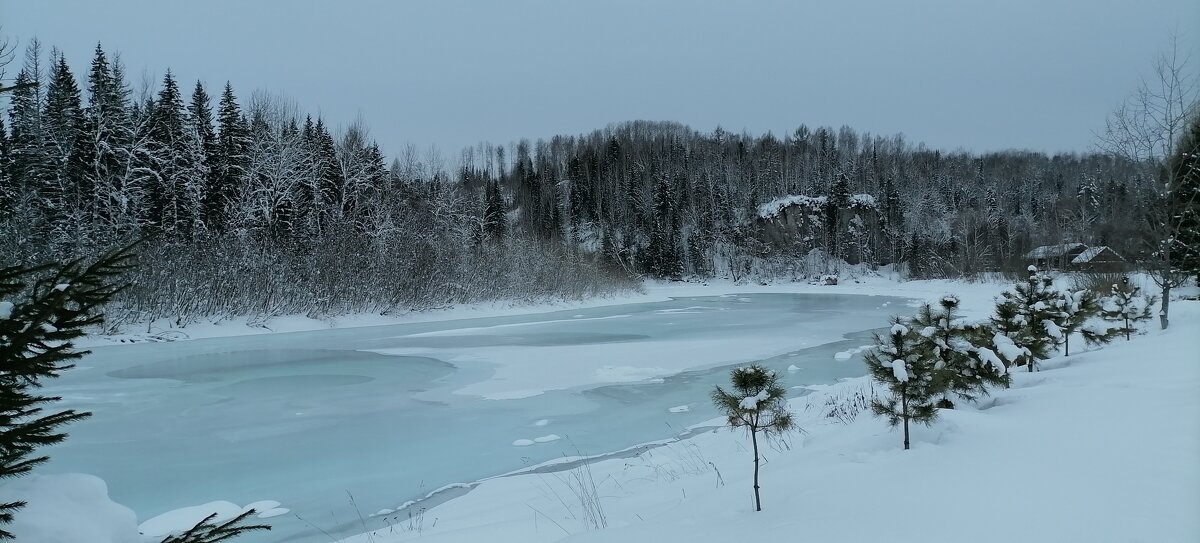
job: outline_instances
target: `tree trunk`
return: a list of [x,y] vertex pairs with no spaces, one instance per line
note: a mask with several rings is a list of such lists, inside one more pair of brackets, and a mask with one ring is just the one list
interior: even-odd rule
[[761,511],[761,505],[759,479],[759,472],[760,462],[756,436],[757,432],[755,427],[751,427],[752,449],[753,447],[754,461],[753,484],[755,499],[756,511]]
[[1067,332],[1064,337],[1065,337],[1064,346],[1064,356],[1069,356],[1069,344],[1070,332]]
[[1168,315],[1170,295],[1171,286],[1168,281],[1164,281],[1162,289],[1161,309],[1159,314],[1161,329],[1167,329],[1169,322]]
[[901,397],[902,403],[902,416],[903,420],[904,442],[903,441],[904,450],[909,450],[910,446],[909,423],[909,416],[907,408],[907,397],[903,390]]

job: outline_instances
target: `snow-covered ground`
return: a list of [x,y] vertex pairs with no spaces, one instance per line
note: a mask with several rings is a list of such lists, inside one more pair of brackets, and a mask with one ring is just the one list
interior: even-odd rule
[[488,480],[467,495],[416,515],[404,511],[383,519],[385,525],[345,541],[349,543],[520,541],[724,542],[749,540],[898,541],[1194,542],[1200,539],[1200,338],[1200,302],[1178,300],[1173,306],[1173,326],[1096,350],[1048,360],[1039,373],[1015,372],[1013,385],[974,406],[943,412],[932,427],[916,426],[912,451],[901,450],[899,433],[865,411],[847,424],[826,416],[828,408],[872,390],[867,378],[847,380],[790,402],[804,429],[766,449],[763,482],[764,512],[753,512],[750,478],[751,458],[743,432],[716,431],[632,457],[600,462],[585,468]]
[[[866,378],[846,380],[791,402],[805,431],[767,448],[764,470],[764,513],[751,512],[750,458],[743,434],[720,431],[590,464],[554,463],[574,469],[535,469],[457,489],[463,495],[433,506],[362,511],[364,532],[347,543],[385,543],[419,537],[436,541],[717,540],[802,534],[809,540],[957,540],[969,533],[972,540],[1085,541],[1193,541],[1200,532],[1197,519],[1186,515],[1200,507],[1200,371],[1198,367],[1200,312],[1197,302],[1175,301],[1172,329],[1046,363],[1042,373],[1016,375],[1014,386],[977,406],[946,413],[934,427],[916,429],[913,451],[899,451],[899,435],[865,412],[845,425],[851,400],[874,390]],[[165,334],[177,340],[519,315],[690,297],[767,293],[861,294],[933,301],[948,293],[959,295],[966,318],[985,318],[1006,282],[910,281],[868,277],[832,286],[801,284],[754,285],[667,283],[648,284],[643,294],[539,306],[472,306],[398,316],[353,316],[329,322],[296,317],[273,318],[264,328],[233,320]],[[558,441],[544,419],[535,421],[526,435],[513,435],[511,446],[519,450]],[[163,333],[142,331],[90,341],[93,346],[143,340]],[[183,525],[197,510],[170,511],[159,523]],[[670,403],[663,410],[684,415],[698,405]],[[617,382],[651,375],[625,374],[615,373],[599,380]],[[858,346],[828,354],[838,361],[857,355]],[[689,367],[672,363],[655,371],[669,374]],[[238,505],[220,502],[222,513],[237,514]],[[893,305],[895,314],[910,315],[913,307]],[[831,419],[827,413],[836,405],[848,406]],[[272,501],[269,515],[287,512]],[[553,380],[543,368],[527,373]]]

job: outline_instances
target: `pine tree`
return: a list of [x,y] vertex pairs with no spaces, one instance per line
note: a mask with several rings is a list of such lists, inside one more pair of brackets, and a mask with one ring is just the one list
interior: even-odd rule
[[654,213],[650,241],[646,251],[647,268],[654,276],[668,278],[678,278],[682,272],[682,262],[678,240],[678,230],[676,226],[676,203],[670,181],[664,176],[660,176],[654,188]]
[[[0,329],[0,478],[20,477],[47,460],[47,456],[33,456],[39,448],[60,442],[67,437],[61,427],[88,417],[88,413],[67,409],[46,414],[46,410],[61,399],[37,393],[46,380],[56,377],[71,366],[70,361],[81,357],[87,352],[75,349],[72,342],[83,335],[85,328],[100,324],[104,319],[97,309],[124,288],[116,282],[117,276],[129,268],[132,256],[128,248],[107,253],[90,266],[79,260],[60,265],[0,268],[0,301]],[[25,503],[18,502],[0,504],[0,526],[11,523],[14,515]],[[0,539],[13,539],[12,534],[0,529]],[[23,298],[14,303],[8,300],[19,296]]]
[[229,206],[240,198],[246,172],[247,158],[249,147],[249,134],[231,84],[227,82],[218,106],[217,119],[218,128],[212,176],[214,180],[208,192],[209,198],[206,205],[210,226],[217,231],[223,231],[229,227]]
[[1168,196],[1171,207],[1177,215],[1178,233],[1173,240],[1174,246],[1171,252],[1174,267],[1185,271],[1200,281],[1200,114],[1196,114],[1190,124],[1186,133],[1180,140],[1177,153],[1172,159],[1168,166],[1176,174],[1177,182]]
[[942,397],[937,406],[951,408],[955,405],[949,396],[952,392],[970,402],[988,394],[988,386],[1008,386],[1010,378],[1005,365],[996,357],[989,346],[992,333],[991,327],[964,324],[958,312],[959,300],[954,296],[944,296],[935,307],[929,304],[922,305],[908,324],[916,335],[916,350],[919,355],[933,360],[934,369],[932,386]]
[[760,461],[758,434],[763,433],[766,437],[794,429],[794,420],[786,405],[786,392],[775,372],[758,365],[736,368],[731,373],[731,389],[727,392],[718,385],[712,393],[712,399],[717,408],[726,416],[728,425],[732,428],[745,427],[751,438],[754,461],[753,484],[756,510],[761,512],[761,503],[759,479]]
[[31,48],[31,58],[17,75],[14,81],[15,90],[9,94],[10,101],[9,174],[16,193],[20,194],[51,185],[55,170],[53,162],[48,153],[47,139],[42,114],[42,97],[39,91],[41,82],[36,50],[37,46],[35,41]]
[[172,73],[168,70],[163,79],[163,86],[152,106],[150,117],[151,124],[149,135],[156,148],[155,182],[151,185],[149,193],[150,202],[149,223],[172,236],[181,233],[188,233],[191,225],[186,216],[184,207],[185,191],[183,185],[184,175],[190,168],[186,139],[184,106],[181,93]]
[[1062,343],[1064,347],[1064,355],[1069,356],[1069,341],[1072,334],[1079,333],[1088,346],[1109,343],[1116,336],[1106,327],[1096,326],[1093,320],[1100,316],[1101,308],[1099,299],[1092,291],[1085,289],[1060,292],[1056,307],[1061,317],[1055,322],[1062,332]]
[[216,139],[212,122],[212,114],[208,96],[201,82],[197,81],[187,108],[184,132],[184,147],[187,157],[181,162],[185,169],[180,173],[183,196],[183,209],[186,222],[191,222],[191,232],[197,233],[208,229],[211,202],[218,198],[213,187],[216,180],[213,171],[213,164],[216,153]]
[[1115,331],[1119,334],[1123,333],[1127,340],[1131,339],[1131,334],[1138,331],[1138,324],[1151,318],[1153,304],[1157,302],[1157,296],[1142,296],[1140,287],[1130,283],[1126,277],[1120,285],[1116,284],[1112,285],[1111,294],[1100,301],[1102,318],[1107,321],[1120,323],[1121,327]]
[[1015,284],[1013,288],[1002,293],[991,319],[992,325],[1004,336],[1025,353],[1015,360],[1008,359],[1018,366],[1025,365],[1030,372],[1035,371],[1038,361],[1049,358],[1051,349],[1064,338],[1059,322],[1064,318],[1059,310],[1058,295],[1052,287],[1052,280],[1049,275],[1039,272],[1035,266],[1028,266],[1029,275],[1026,280]]
[[873,378],[889,388],[892,394],[887,400],[873,399],[871,403],[872,411],[878,416],[885,416],[892,427],[903,424],[903,449],[910,449],[910,438],[909,425],[910,421],[928,425],[933,423],[938,415],[933,401],[937,393],[934,387],[935,362],[932,357],[922,355],[919,349],[919,339],[901,319],[894,317],[892,326],[887,336],[875,335],[875,347],[864,355],[864,359]]
[[10,174],[10,164],[9,141],[3,115],[0,115],[0,222],[8,219],[15,202],[15,192]]
[[494,179],[487,179],[485,190],[484,231],[491,239],[499,241],[503,239],[506,227],[505,206],[501,193],[498,181]]
[[84,140],[84,121],[80,91],[74,77],[62,54],[57,54],[50,73],[43,116],[46,138],[47,154],[51,169],[39,190],[46,212],[48,232],[54,242],[63,243],[70,240],[81,241],[75,229],[84,227],[85,209],[91,198],[91,188],[84,184],[88,178],[82,175],[83,165],[77,148]]

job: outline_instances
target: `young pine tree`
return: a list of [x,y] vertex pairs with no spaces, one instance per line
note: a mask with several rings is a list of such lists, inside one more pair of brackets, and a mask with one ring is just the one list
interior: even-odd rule
[[[1035,371],[1037,361],[1048,358],[1050,349],[1058,343],[1063,334],[1058,323],[1063,319],[1058,308],[1058,296],[1052,287],[1052,280],[1048,275],[1038,272],[1036,267],[1030,266],[1028,279],[1018,283],[1011,289],[1002,293],[991,319],[992,324],[1006,339],[996,341],[998,347],[1012,343],[1025,354],[1009,361],[1019,366],[1025,365],[1030,372]],[[1011,349],[1001,349],[1006,353],[1013,354]]]
[[935,421],[937,413],[934,403],[936,392],[934,385],[934,360],[930,357],[920,355],[918,343],[918,338],[901,319],[895,318],[888,335],[875,335],[875,347],[865,355],[864,359],[873,378],[890,389],[892,396],[886,400],[874,399],[870,406],[876,415],[886,417],[891,426],[903,425],[903,445],[905,450],[910,449],[910,438],[909,425],[910,421],[928,425]]
[[1114,338],[1114,334],[1106,327],[1095,326],[1093,320],[1100,316],[1101,310],[1100,302],[1092,291],[1085,289],[1060,292],[1057,306],[1061,316],[1057,323],[1062,332],[1062,343],[1064,347],[1064,355],[1069,356],[1069,341],[1072,334],[1078,333],[1088,345],[1106,344]]
[[758,365],[736,368],[731,373],[731,389],[727,392],[718,385],[712,393],[712,399],[717,408],[727,417],[727,422],[731,428],[745,427],[751,438],[754,461],[753,484],[756,510],[761,511],[760,487],[759,483],[760,457],[757,437],[760,432],[768,437],[794,428],[794,419],[786,407],[786,392],[775,372]]
[[1005,365],[998,360],[987,346],[993,334],[990,327],[964,324],[958,312],[959,300],[954,296],[944,296],[936,308],[928,304],[923,305],[909,323],[914,333],[915,348],[919,355],[933,360],[933,387],[936,394],[942,394],[937,407],[953,408],[954,404],[949,395],[953,393],[968,401],[987,395],[989,386],[1008,386],[1010,379]]
[[1128,341],[1133,333],[1138,331],[1138,324],[1151,319],[1151,307],[1157,300],[1156,296],[1142,296],[1140,287],[1130,284],[1126,278],[1122,285],[1113,284],[1111,295],[1101,300],[1101,315],[1104,320],[1112,322],[1121,323],[1122,327],[1116,330],[1117,334],[1123,333]]

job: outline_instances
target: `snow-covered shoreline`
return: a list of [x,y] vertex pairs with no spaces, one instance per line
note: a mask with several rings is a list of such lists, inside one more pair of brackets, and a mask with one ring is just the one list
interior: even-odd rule
[[[898,451],[898,435],[865,411],[847,425],[828,414],[832,405],[851,409],[874,389],[868,377],[845,380],[834,385],[809,387],[811,394],[790,401],[804,430],[769,450],[764,475],[766,513],[754,514],[738,493],[748,489],[745,450],[738,433],[704,431],[647,443],[586,459],[564,458],[466,484],[408,507],[370,515],[364,534],[342,540],[348,543],[392,543],[419,537],[436,541],[559,541],[685,539],[706,542],[731,538],[737,533],[715,523],[723,522],[754,534],[780,536],[790,532],[789,524],[803,519],[804,531],[819,530],[821,540],[940,540],[923,533],[834,525],[854,523],[859,500],[877,491],[893,500],[937,501],[971,492],[960,481],[982,476],[991,486],[973,501],[981,509],[994,509],[1012,517],[1050,504],[1022,505],[1024,484],[1064,500],[1083,499],[1089,507],[1071,506],[1066,524],[1085,522],[1089,511],[1126,503],[1125,495],[1089,487],[1087,493],[1044,487],[1058,475],[1041,467],[1046,462],[1067,470],[1056,456],[1061,445],[1090,466],[1061,483],[1086,487],[1089,477],[1101,477],[1133,495],[1147,496],[1157,483],[1169,486],[1177,503],[1158,508],[1175,530],[1160,529],[1150,541],[1184,541],[1181,535],[1200,534],[1200,524],[1180,512],[1200,501],[1200,492],[1187,492],[1186,482],[1200,482],[1200,470],[1180,460],[1200,457],[1200,402],[1186,395],[1200,391],[1200,371],[1184,362],[1200,350],[1200,342],[1190,333],[1200,322],[1200,303],[1182,301],[1173,306],[1173,329],[1161,333],[1153,324],[1148,334],[1106,348],[1047,361],[1039,374],[1016,373],[1013,389],[1003,390],[978,405],[946,413],[932,428],[916,428],[913,452]],[[959,296],[967,319],[985,318],[1008,282],[915,281],[898,282],[877,276],[830,286],[797,283],[766,285],[652,283],[640,294],[579,302],[522,306],[468,306],[395,317],[351,316],[332,323],[285,316],[269,329],[250,328],[236,321],[202,327],[189,326],[189,339],[545,313],[564,310],[660,301],[680,297],[767,293],[803,293],[899,297],[931,302],[951,292]],[[1151,412],[1150,418],[1171,419],[1171,434],[1139,428],[1137,442],[1099,460],[1089,458],[1089,447],[1105,447],[1123,431],[1096,424],[1084,416],[1108,393],[1137,406],[1173,405],[1178,413]],[[1085,540],[1062,530],[1042,539],[1027,526],[1011,526],[991,540],[1106,541],[1136,540],[1138,534],[1109,526]],[[1011,463],[996,468],[1012,477],[972,471],[972,455],[1000,460],[1010,453]],[[1156,465],[1167,446],[1169,458],[1153,473],[1111,477],[1111,466]],[[1160,383],[1150,373],[1131,371],[1129,362],[1155,359],[1166,361]],[[925,484],[910,479],[918,473],[934,476],[933,489],[920,488],[917,499],[891,488]],[[90,346],[111,345],[143,337],[105,337]],[[889,522],[904,522],[901,512],[888,511]],[[1053,440],[1059,431],[1074,441],[1066,445]],[[720,426],[721,420],[712,419],[690,427]],[[822,494],[842,503],[841,509],[823,502]],[[998,419],[991,416],[1013,410],[1020,416]],[[1104,411],[1104,416],[1119,418],[1133,415]],[[943,465],[952,467],[944,478],[937,474]],[[913,309],[900,306],[895,312],[906,316]],[[1089,371],[1083,378],[1074,378],[1077,368]],[[600,531],[595,515],[605,518]],[[1021,432],[1032,428],[1036,439]]]
[[940,280],[900,281],[892,277],[867,276],[855,279],[844,279],[839,285],[823,285],[799,282],[756,284],[717,280],[702,283],[646,281],[643,285],[643,291],[592,299],[525,304],[501,302],[485,304],[474,304],[388,315],[365,313],[318,319],[300,315],[285,315],[265,319],[246,317],[236,317],[214,322],[193,323],[183,327],[175,327],[170,319],[127,325],[114,334],[89,336],[80,340],[77,345],[87,348],[154,341],[176,341],[361,327],[445,321],[467,319],[527,315],[628,304],[665,301],[673,297],[708,296],[761,293],[842,294],[874,296],[894,296],[933,301],[951,291],[963,298],[967,318],[981,318],[986,312],[972,313],[972,308],[986,306],[988,301],[1007,286],[1006,282],[967,282],[946,279]]
[[[872,390],[869,378],[850,379],[790,401],[804,430],[769,449],[764,467],[764,513],[755,513],[749,501],[749,458],[740,432],[712,431],[628,457],[600,461],[560,475],[529,474],[485,480],[468,493],[421,514],[437,524],[383,526],[349,539],[344,543],[389,543],[418,538],[424,541],[719,541],[788,537],[800,533],[813,541],[953,541],[968,536],[974,541],[1193,541],[1200,532],[1200,464],[1200,367],[1195,363],[1200,341],[1193,332],[1200,323],[1200,302],[1179,302],[1171,330],[1152,329],[1130,341],[1046,361],[1040,373],[1015,372],[1013,386],[975,404],[944,412],[932,427],[915,426],[913,451],[901,451],[899,434],[865,410],[847,424],[828,416],[829,405],[849,405]],[[599,512],[604,526],[595,524]]]

